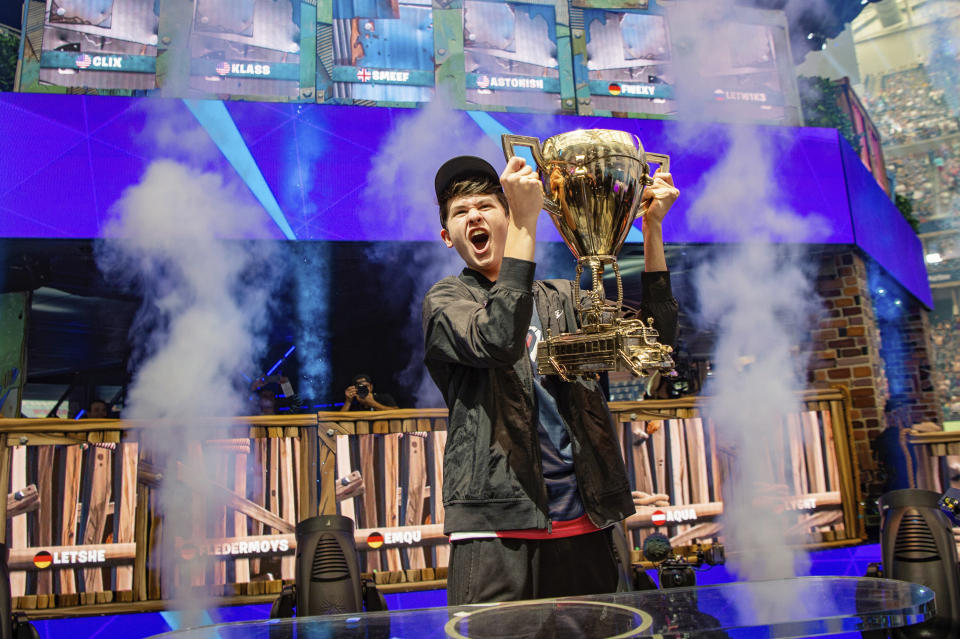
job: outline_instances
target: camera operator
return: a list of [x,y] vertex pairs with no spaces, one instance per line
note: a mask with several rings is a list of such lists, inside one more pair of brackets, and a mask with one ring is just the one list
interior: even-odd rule
[[365,411],[388,410],[398,408],[397,404],[392,396],[386,393],[374,393],[372,380],[369,375],[361,373],[354,376],[352,385],[348,386],[345,391],[345,401],[340,412],[353,411]]

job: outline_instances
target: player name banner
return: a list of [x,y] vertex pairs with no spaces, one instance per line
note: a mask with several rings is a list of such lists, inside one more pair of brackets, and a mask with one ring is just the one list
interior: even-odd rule
[[499,89],[522,90],[526,89],[549,93],[560,93],[559,77],[525,77],[501,75],[492,75],[469,73],[466,76],[466,85],[468,89],[495,91]]
[[610,82],[599,80],[591,80],[589,84],[591,95],[603,95],[631,97],[637,97],[666,100],[674,97],[673,87],[663,84],[650,84],[623,82]]
[[121,71],[131,73],[156,73],[156,58],[152,56],[126,55],[92,55],[85,53],[75,53],[63,51],[47,51],[42,54],[39,67],[47,69],[72,69],[98,71]]
[[193,59],[191,63],[191,74],[203,76],[266,78],[278,80],[298,81],[300,69],[298,64],[281,63],[277,62],[271,63],[256,63],[240,61],[222,61]]
[[132,563],[135,557],[136,549],[135,543],[120,543],[97,546],[53,546],[40,550],[29,548],[11,549],[8,561],[8,569],[13,570],[41,570],[60,567],[103,566],[108,564],[123,563]]
[[713,93],[713,101],[718,102],[725,102],[723,101],[754,103],[761,105],[761,108],[765,107],[782,107],[785,103],[784,97],[781,93],[756,91],[730,90],[718,88]]
[[[177,539],[177,551],[181,560],[192,561],[204,555],[218,559],[278,557],[295,554],[297,549],[296,536],[290,533],[285,534],[213,539],[206,540],[201,546],[191,540]],[[354,529],[354,541],[358,551],[448,544],[448,538],[443,532],[442,525],[426,525],[370,529],[364,528]],[[54,564],[63,563],[103,563],[133,558],[133,549],[121,544],[107,556],[104,550],[79,551],[62,549],[54,550],[52,554],[45,551],[42,555],[38,554],[34,561],[42,563],[48,559]],[[27,568],[26,553],[20,553],[17,557],[16,567]],[[37,564],[37,568],[46,568]]]
[[434,74],[430,71],[413,69],[409,70],[397,69],[382,69],[362,67],[342,66],[333,67],[332,78],[335,82],[359,83],[364,84],[370,83],[397,84],[412,86],[432,87],[434,83]]

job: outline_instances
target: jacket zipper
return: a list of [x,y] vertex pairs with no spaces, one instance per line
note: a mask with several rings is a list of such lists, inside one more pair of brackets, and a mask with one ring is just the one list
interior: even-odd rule
[[[581,468],[574,462],[575,477],[577,482],[577,488],[585,513],[592,524],[598,528],[603,528],[595,519],[591,512],[591,505],[585,496],[584,482],[581,479],[579,469]],[[571,442],[575,441],[574,435],[570,426],[565,419],[561,419],[563,425]],[[571,279],[571,285],[572,293],[571,300],[575,303],[576,301],[574,297],[578,292],[578,286]],[[563,333],[566,327],[558,324],[558,329],[559,333]],[[548,316],[548,322],[553,322],[554,318]],[[559,303],[562,308],[563,303],[562,299]],[[578,447],[582,447],[581,443]]]
[[[533,386],[535,383],[533,366],[528,353],[526,357],[529,383],[528,392],[533,401],[532,408],[533,412],[532,416],[535,429],[533,433],[536,468],[541,487],[541,494],[546,500],[545,506],[546,510],[546,529],[548,534],[552,534],[552,521],[549,516],[549,499],[543,474],[542,460],[539,436],[539,410],[536,391]],[[534,308],[540,318],[540,325],[544,324],[539,302],[540,296],[540,285],[534,282]]]

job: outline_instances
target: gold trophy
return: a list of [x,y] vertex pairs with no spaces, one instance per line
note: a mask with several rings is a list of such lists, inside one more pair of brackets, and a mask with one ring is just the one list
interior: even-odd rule
[[[616,258],[640,210],[641,195],[644,188],[653,183],[648,159],[658,164],[664,172],[669,172],[669,156],[645,152],[638,138],[623,131],[592,129],[572,131],[551,137],[541,145],[539,138],[507,134],[501,136],[504,153],[508,160],[513,156],[515,147],[530,147],[544,191],[544,205],[567,246],[577,260],[576,274],[578,285],[585,265],[592,273],[592,288],[574,300],[580,326],[579,331],[554,336],[549,332],[536,351],[539,374],[557,374],[566,381],[581,375],[593,375],[605,371],[629,371],[638,376],[673,370],[672,348],[657,341],[659,334],[653,327],[653,319],[628,319],[624,317],[622,282]],[[616,278],[617,298],[615,303],[606,298],[601,276],[606,265],[611,266]]]

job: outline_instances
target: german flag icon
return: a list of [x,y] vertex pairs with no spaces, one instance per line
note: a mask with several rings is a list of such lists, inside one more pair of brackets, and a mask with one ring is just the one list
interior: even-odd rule
[[53,562],[53,557],[49,552],[45,551],[40,551],[34,556],[33,561],[36,567],[40,569],[45,569],[49,567]]
[[384,538],[382,534],[378,532],[374,532],[367,536],[367,543],[370,549],[376,549],[382,546],[384,542]]
[[621,94],[622,89],[620,85],[616,83],[612,83],[608,86],[608,90],[611,95],[617,96]]

